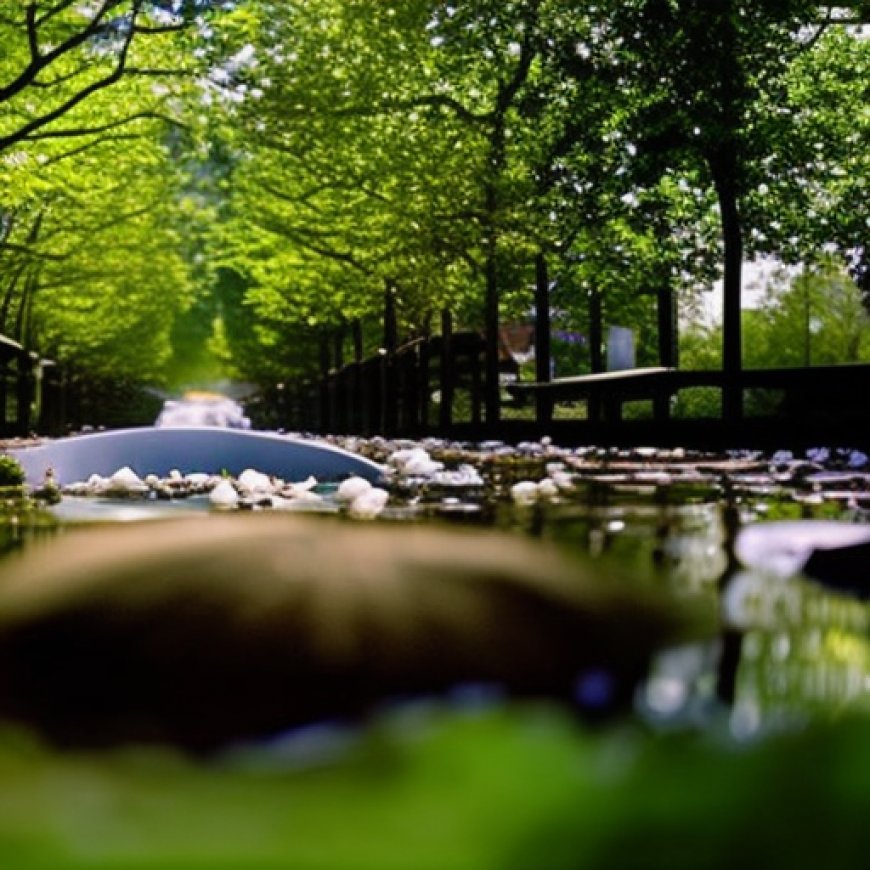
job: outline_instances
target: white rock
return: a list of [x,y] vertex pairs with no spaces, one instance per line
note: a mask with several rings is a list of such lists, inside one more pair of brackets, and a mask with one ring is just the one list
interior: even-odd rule
[[109,479],[115,483],[122,484],[127,483],[133,485],[141,485],[143,482],[141,478],[128,466],[124,466],[113,473]]
[[367,479],[355,476],[352,476],[341,482],[336,491],[336,497],[339,501],[346,502],[352,502],[359,496],[372,489],[372,484]]
[[298,494],[287,497],[276,495],[271,496],[272,507],[277,510],[293,510],[307,506],[319,505],[323,503],[323,497],[316,493],[309,491],[303,491]]
[[511,496],[514,502],[521,505],[529,505],[537,501],[539,494],[538,485],[533,481],[520,481],[511,487]]
[[294,482],[287,484],[282,488],[281,493],[284,497],[295,498],[301,497],[307,494],[314,494],[310,492],[318,483],[317,479],[313,476],[309,476],[306,480],[299,482]]
[[406,464],[403,470],[406,475],[418,477],[429,477],[444,469],[444,465],[442,462],[433,460],[428,457],[415,457],[410,460]]
[[185,478],[186,482],[195,487],[202,487],[208,485],[211,478],[210,474],[199,472],[187,474]]
[[108,492],[127,493],[142,493],[148,490],[148,485],[130,468],[126,466],[113,473],[106,483],[105,488]]
[[571,474],[566,471],[555,471],[549,476],[560,490],[569,490],[573,488],[573,479]]
[[735,542],[735,553],[739,561],[748,568],[784,577],[794,574],[801,570],[815,550],[834,550],[870,543],[870,529],[867,525],[850,523],[837,520],[783,520],[754,523],[741,527]]
[[387,461],[402,473],[413,476],[429,476],[444,468],[443,463],[433,460],[427,451],[419,447],[396,450]]
[[557,496],[560,489],[556,481],[548,477],[541,480],[537,485],[537,491],[539,496],[546,499],[551,499]]
[[236,506],[239,500],[239,496],[231,482],[225,479],[219,482],[209,494],[209,500],[213,506],[223,508],[231,508]]
[[380,514],[388,502],[389,496],[387,491],[379,488],[371,487],[353,499],[350,505],[349,510],[350,515],[357,519],[372,519]]
[[471,465],[467,464],[463,464],[454,470],[444,470],[435,472],[431,477],[431,482],[443,486],[470,487],[482,486],[484,482],[477,470]]
[[108,479],[97,474],[93,474],[87,479],[86,484],[87,490],[94,493],[106,490],[108,486]]
[[292,498],[292,501],[299,504],[314,504],[323,502],[323,497],[317,493],[309,490],[304,490],[294,494]]
[[237,482],[241,489],[250,493],[271,493],[274,487],[270,478],[266,475],[249,468],[243,471],[239,476]]
[[160,485],[160,478],[155,474],[151,473],[145,477],[144,481],[148,487],[153,489]]
[[403,468],[409,459],[417,452],[426,453],[420,448],[408,448],[394,451],[388,458],[388,463],[398,468]]

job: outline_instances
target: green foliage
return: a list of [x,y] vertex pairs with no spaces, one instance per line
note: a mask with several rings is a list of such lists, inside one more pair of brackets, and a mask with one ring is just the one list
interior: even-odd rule
[[204,15],[220,3],[188,2],[171,5],[127,2],[81,4],[37,2],[0,18],[0,41],[13,48],[4,58],[4,83],[0,90],[0,163],[0,331],[91,377],[164,381],[174,319],[193,301],[193,247],[189,242],[198,222],[208,222],[207,208],[189,194],[193,185],[182,158],[196,132],[185,107],[199,92],[194,82],[201,62],[191,43],[206,27]]
[[88,755],[53,752],[26,735],[6,732],[0,745],[1,818],[0,853],[5,864],[23,870],[102,866],[269,868],[295,866],[342,868],[603,868],[732,868],[735,853],[753,862],[802,868],[860,866],[864,852],[864,810],[870,795],[863,771],[868,755],[867,721],[860,717],[746,746],[731,739],[708,740],[687,734],[649,736],[627,727],[608,734],[589,734],[547,707],[460,713],[423,709],[381,720],[342,747],[339,734],[331,751],[287,756],[282,767],[256,749],[214,762],[197,762],[166,751],[127,750]]
[[721,418],[722,410],[722,404],[721,389],[709,387],[693,387],[679,391],[671,409],[673,415],[678,418],[699,419],[716,419]]
[[795,366],[863,362],[870,360],[870,317],[863,305],[859,290],[840,267],[830,263],[813,270],[805,270],[792,276],[784,275],[767,286],[765,299],[758,311],[747,313],[745,357],[747,364],[756,367]]
[[26,476],[18,460],[13,457],[6,454],[0,454],[0,487],[19,486],[25,482]]
[[774,252],[789,262],[818,262],[835,251],[841,258],[848,258],[851,251],[865,249],[867,237],[866,180],[870,171],[867,143],[870,138],[870,115],[865,111],[870,93],[870,40],[843,26],[827,26],[810,48],[800,52],[782,77],[777,94],[763,96],[758,105],[757,137],[768,144],[768,152],[756,168],[744,201],[744,210],[750,229],[747,239],[750,252]]
[[[532,259],[543,251],[574,329],[586,330],[588,293],[602,293],[606,320],[635,328],[641,363],[654,361],[654,321],[648,292],[668,285],[689,300],[721,272],[722,185],[733,186],[747,252],[777,253],[791,261],[818,262],[824,249],[852,258],[859,277],[866,257],[867,93],[868,39],[857,38],[843,16],[808,0],[607,2],[581,7],[563,0],[462,3],[317,0],[306,3],[102,0],[85,5],[44,0],[0,14],[0,331],[82,370],[167,383],[218,366],[240,377],[271,381],[311,370],[318,334],[355,318],[378,321],[386,283],[396,288],[401,333],[420,333],[448,306],[461,326],[483,327],[497,290],[505,321],[529,310]],[[237,292],[227,294],[222,274],[238,276]]]

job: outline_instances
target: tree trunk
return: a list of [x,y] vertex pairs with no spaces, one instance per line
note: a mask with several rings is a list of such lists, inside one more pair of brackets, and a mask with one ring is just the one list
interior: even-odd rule
[[590,369],[592,373],[599,373],[604,371],[604,364],[602,348],[603,344],[603,321],[602,298],[601,291],[593,290],[589,292],[588,303],[589,331],[589,355]]
[[679,352],[678,354],[677,315],[676,295],[670,286],[660,287],[656,292],[658,336],[658,361],[660,366],[674,368],[678,366]]
[[[536,258],[535,326],[535,346],[536,380],[540,382],[549,382],[551,378],[551,335],[549,281],[546,259],[544,253],[539,253]],[[538,425],[547,426],[552,422],[553,404],[551,398],[540,391],[536,397],[536,417]]]
[[498,287],[496,209],[496,194],[494,182],[487,183],[486,197],[486,209],[489,222],[486,244],[484,323],[485,340],[484,385],[484,397],[485,419],[488,426],[498,425],[500,418],[499,349],[499,294]]
[[738,205],[740,172],[741,167],[737,135],[742,126],[741,100],[745,99],[746,85],[740,63],[733,0],[718,0],[714,14],[721,43],[718,67],[718,131],[716,143],[711,146],[707,158],[720,208],[724,256],[723,295],[723,363],[724,381],[722,401],[723,418],[727,422],[738,422],[743,417],[742,368],[742,330],[741,307],[743,246],[742,228]]
[[742,227],[738,206],[737,183],[737,160],[734,148],[725,146],[709,161],[721,213],[724,259],[723,294],[723,367],[725,379],[723,393],[723,414],[726,421],[736,421],[742,418],[743,408],[742,381],[742,335],[741,300],[743,248]]

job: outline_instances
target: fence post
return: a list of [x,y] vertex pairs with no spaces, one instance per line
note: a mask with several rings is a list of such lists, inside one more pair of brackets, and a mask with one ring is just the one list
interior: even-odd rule
[[[589,295],[589,330],[590,368],[592,373],[599,373],[604,371],[603,349],[603,324],[602,293],[594,288]],[[597,422],[601,420],[601,403],[600,396],[596,393],[587,401],[587,411],[588,421]]]
[[10,359],[4,352],[0,358],[0,434],[5,435],[11,434],[8,427],[7,413],[8,411],[8,384],[10,375],[9,368]]
[[19,357],[18,377],[16,386],[17,400],[17,419],[16,426],[17,434],[24,436],[29,433],[32,413],[32,405],[35,397],[36,379],[36,373],[35,366],[37,359],[35,355],[23,349]]
[[439,367],[439,382],[438,387],[440,396],[439,415],[439,426],[443,433],[447,432],[452,425],[453,421],[454,381],[452,345],[453,321],[451,312],[444,308],[441,312],[441,337]]
[[344,343],[346,328],[342,322],[336,329],[333,335],[333,367],[331,376],[332,390],[332,401],[331,416],[334,432],[343,434],[347,432],[348,423],[347,404],[347,380],[348,374],[344,367]]
[[[677,368],[678,362],[677,315],[676,296],[670,286],[663,286],[656,291],[659,365],[668,368]],[[657,392],[653,400],[654,410],[654,419],[659,420],[667,420],[670,415],[670,395],[667,391]]]
[[366,400],[364,395],[362,371],[363,353],[363,337],[361,320],[357,318],[352,321],[351,328],[351,338],[353,350],[353,360],[349,393],[347,400],[347,408],[349,427],[354,434],[363,434],[365,425],[365,418],[364,409]]
[[319,357],[320,367],[319,390],[319,404],[318,429],[321,434],[327,434],[330,429],[330,379],[329,375],[330,367],[329,336],[325,330],[320,333],[319,340]]
[[664,367],[678,367],[677,315],[676,296],[670,286],[660,287],[656,292],[657,302],[658,346],[659,364]]
[[[551,381],[551,337],[549,280],[546,259],[541,251],[536,258],[535,311],[535,356],[536,382],[545,383]],[[536,421],[539,426],[546,427],[552,422],[553,404],[552,398],[539,390],[536,395]]]
[[417,385],[418,401],[417,420],[420,434],[427,434],[429,426],[429,406],[431,393],[430,382],[431,332],[431,317],[427,314],[424,330],[423,340],[420,345],[417,357]]
[[398,422],[397,391],[397,378],[395,352],[398,344],[398,331],[396,305],[396,292],[394,284],[388,280],[385,287],[384,300],[384,355],[382,361],[382,381],[383,385],[381,413],[381,426],[382,434],[390,436],[395,434]]

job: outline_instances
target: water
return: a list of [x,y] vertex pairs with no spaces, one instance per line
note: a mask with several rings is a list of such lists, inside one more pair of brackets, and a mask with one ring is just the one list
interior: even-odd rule
[[[483,472],[483,486],[445,486],[420,477],[398,475],[390,480],[390,502],[378,523],[447,523],[502,528],[517,534],[552,541],[611,572],[615,580],[660,586],[678,597],[705,598],[721,615],[720,631],[706,643],[664,651],[653,660],[649,679],[637,688],[633,714],[654,727],[726,728],[741,741],[850,709],[863,710],[870,695],[869,611],[862,595],[832,589],[795,571],[787,577],[768,570],[735,565],[729,547],[728,511],[737,527],[776,528],[759,524],[787,518],[810,526],[813,520],[830,518],[864,526],[867,480],[864,471],[827,469],[798,461],[788,466],[756,459],[745,462],[725,458],[678,464],[648,454],[598,463],[560,462],[572,474],[571,483],[553,498],[517,506],[508,495],[516,480],[543,475],[554,457],[504,455],[488,465],[466,449],[447,457],[449,468],[471,458]],[[120,523],[207,513],[212,509],[205,494],[182,499],[156,500],[67,497],[49,513],[61,525],[93,522]],[[333,483],[316,488],[323,501],[315,506],[299,505],[296,510],[341,513]],[[13,538],[19,544],[29,524],[15,523]],[[381,461],[395,445],[381,446]]]
[[[594,728],[548,705],[509,704],[495,686],[463,685],[439,699],[416,698],[379,710],[361,726],[325,720],[203,759],[138,747],[87,753],[59,751],[0,724],[0,864],[21,870],[91,866],[208,867],[317,866],[336,870],[362,867],[565,868],[656,867],[679,868],[732,867],[735,859],[771,866],[853,868],[865,861],[870,758],[865,717],[870,676],[869,610],[861,588],[862,568],[852,572],[857,591],[843,592],[787,568],[774,522],[795,521],[804,532],[789,535],[791,561],[815,522],[833,519],[863,530],[869,517],[866,472],[788,460],[707,458],[694,463],[653,454],[554,456],[552,452],[428,445],[449,470],[473,463],[484,482],[462,486],[412,476],[393,474],[388,505],[368,529],[455,524],[482,530],[493,527],[570,550],[615,584],[669,590],[677,601],[702,598],[721,615],[717,629],[702,641],[661,650],[637,688],[627,716]],[[124,526],[212,510],[206,496],[168,501],[68,498],[52,510],[7,513],[4,549],[31,547],[76,525]],[[519,505],[511,495],[513,485],[558,475],[555,462],[571,479],[555,496]],[[760,529],[754,552],[774,556],[763,569],[737,564],[732,545],[735,531]],[[607,671],[588,671],[576,687],[578,704],[594,705],[610,691]],[[330,484],[317,487],[332,525],[347,511]],[[402,444],[356,444],[380,463]],[[157,621],[147,630],[157,643],[163,636]],[[218,655],[234,645],[220,636]],[[223,691],[220,675],[205,673]]]
[[240,404],[227,396],[215,393],[189,392],[179,399],[166,400],[154,425],[159,428],[167,428],[197,426],[210,426],[245,429],[250,429],[251,423]]

